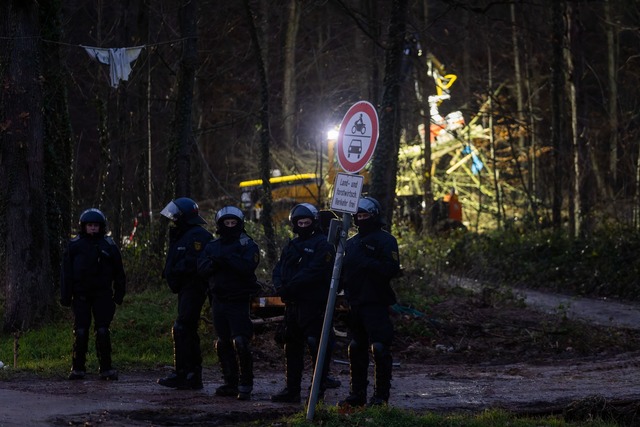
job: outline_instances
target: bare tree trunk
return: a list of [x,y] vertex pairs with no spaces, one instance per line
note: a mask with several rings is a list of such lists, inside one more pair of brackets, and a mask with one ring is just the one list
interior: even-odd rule
[[[424,209],[422,213],[422,230],[432,230],[431,212],[433,211],[434,199],[432,184],[432,175],[431,173],[433,164],[432,157],[430,128],[431,120],[430,109],[428,101],[429,94],[427,81],[431,78],[427,74],[426,64],[423,62],[426,55],[424,54],[418,58],[419,62],[416,67],[416,72],[420,86],[419,100],[421,105],[421,111],[422,125],[424,129],[423,145],[424,159],[422,171],[423,181],[423,201]],[[429,0],[423,0],[422,5],[422,24],[424,28],[428,28],[429,4]],[[427,40],[423,37],[420,41],[422,46],[427,46]]]
[[[195,74],[197,63],[197,0],[182,0],[179,12],[180,31],[183,38],[182,60],[178,74],[177,95],[174,117],[174,133],[168,145],[167,162],[163,193],[163,204],[176,197],[190,197],[191,193],[190,176],[191,172],[190,157],[194,140],[192,125]],[[159,227],[157,237],[154,243],[154,252],[161,254],[164,248],[166,237],[166,227]]]
[[98,117],[98,124],[97,128],[98,136],[98,141],[100,148],[99,172],[96,193],[95,206],[102,206],[106,197],[108,173],[112,163],[111,148],[109,137],[107,121],[107,102],[99,96],[97,94],[95,101]]
[[640,229],[640,144],[638,144],[638,150],[636,162],[635,175],[635,187],[633,209],[633,224],[636,229]]
[[551,5],[552,23],[551,45],[552,59],[552,70],[551,93],[552,134],[551,135],[554,158],[554,167],[552,215],[552,220],[554,229],[559,230],[562,225],[562,211],[563,197],[562,192],[564,177],[564,165],[563,130],[562,126],[563,120],[563,115],[564,71],[563,51],[564,37],[563,10],[565,7],[564,1],[554,0],[548,0]]
[[182,59],[178,77],[178,89],[175,116],[175,138],[179,148],[176,171],[176,186],[175,191],[177,196],[190,196],[191,192],[190,178],[191,172],[190,157],[194,138],[192,126],[193,105],[195,78],[198,57],[197,52],[197,0],[182,0],[179,12],[179,18],[181,34],[184,40],[183,45]]
[[488,118],[490,134],[489,133],[490,141],[490,152],[492,163],[494,190],[495,188],[497,214],[496,218],[497,222],[497,229],[501,229],[502,223],[502,209],[501,194],[499,180],[499,173],[496,162],[495,143],[495,136],[493,122],[493,84],[492,61],[492,53],[491,46],[489,43],[487,47],[488,68],[489,72],[488,84],[489,92],[488,91],[489,101],[488,107],[489,111]]
[[607,53],[609,100],[609,128],[610,132],[609,147],[609,169],[608,173],[610,177],[609,182],[611,189],[615,191],[617,180],[618,146],[618,108],[617,65],[617,52],[615,40],[614,26],[612,22],[611,9],[611,0],[605,0],[604,5],[605,24],[607,39]]
[[293,149],[295,143],[296,109],[296,97],[297,93],[296,80],[296,63],[295,59],[296,45],[300,16],[300,8],[297,0],[289,0],[289,13],[284,50],[284,85],[282,105],[282,115],[284,130],[284,141],[285,146]]
[[363,62],[368,58],[370,65],[371,79],[360,79],[360,94],[361,98],[366,99],[374,105],[378,105],[380,89],[379,84],[380,66],[379,62],[380,56],[380,50],[377,42],[381,35],[379,10],[378,2],[366,0],[361,0],[360,8],[365,11],[365,14],[368,18],[367,23],[371,38],[363,37],[359,30],[356,34],[358,46],[362,46],[362,49],[358,49],[359,58],[363,58]]
[[391,224],[395,202],[395,196],[397,165],[399,148],[400,126],[399,96],[401,80],[401,59],[403,50],[408,0],[393,0],[389,28],[389,43],[386,53],[384,87],[384,91],[382,103],[380,110],[380,133],[378,145],[374,154],[371,177],[371,195],[380,201],[386,210],[387,222]]
[[[62,259],[62,248],[69,235],[72,222],[73,188],[73,150],[72,133],[68,108],[68,98],[65,84],[68,79],[61,63],[60,52],[60,45],[56,44],[43,51],[44,95],[45,145],[45,158],[47,210],[47,219],[49,231],[49,239],[53,281],[59,286],[60,270]],[[43,38],[54,41],[60,41],[62,34],[60,0],[40,1],[40,19]]]
[[577,120],[578,109],[577,105],[576,82],[577,78],[574,63],[572,48],[575,41],[572,34],[574,22],[572,22],[573,8],[568,4],[565,16],[567,20],[567,33],[568,47],[565,51],[565,59],[570,108],[571,128],[571,149],[570,153],[571,163],[571,183],[569,189],[569,213],[570,235],[574,237],[579,235],[581,226],[580,204],[580,196],[579,185],[581,178],[579,147],[578,125]]
[[269,102],[269,92],[266,67],[251,6],[249,0],[245,0],[245,4],[250,31],[251,38],[253,43],[256,56],[256,63],[261,89],[260,130],[260,171],[263,189],[262,209],[261,221],[267,242],[266,256],[268,265],[275,265],[278,255],[275,240],[275,233],[272,220],[273,205],[270,181],[270,140],[269,129],[270,125]]
[[519,42],[520,34],[517,27],[515,5],[511,4],[510,9],[511,14],[512,34],[513,59],[514,61],[514,73],[517,109],[516,118],[517,116],[518,140],[519,138],[518,148],[520,152],[525,149],[525,141],[524,132],[521,130],[524,126],[524,105],[522,89],[522,76],[520,62],[520,51]]
[[[533,116],[531,108],[531,91],[527,90],[528,95],[526,104],[530,119],[530,127],[527,132],[526,126],[527,120],[525,114],[525,98],[523,88],[529,89],[528,69],[525,65],[525,77],[524,79],[521,64],[521,47],[519,41],[521,37],[520,27],[517,21],[515,4],[511,4],[512,42],[513,46],[514,66],[516,93],[517,111],[516,116],[517,120],[518,138],[518,156],[524,153],[527,160],[526,168],[528,172],[527,179],[522,183],[527,186],[527,191],[531,212],[531,216],[537,225],[537,195],[535,179],[536,179],[536,153],[534,137],[534,120],[530,118]],[[531,135],[529,147],[527,145],[527,134]],[[528,13],[526,10],[521,13]]]
[[590,166],[589,155],[590,146],[585,125],[585,118],[586,114],[582,84],[584,54],[581,35],[582,31],[578,9],[579,5],[568,5],[567,14],[569,45],[566,57],[570,96],[572,135],[572,164],[573,176],[571,188],[572,194],[574,218],[572,231],[574,236],[583,236],[588,234],[592,231],[591,214],[591,193],[594,187],[591,183],[592,171]]
[[525,84],[527,96],[527,112],[529,132],[528,160],[530,173],[529,184],[532,204],[531,208],[533,217],[537,226],[540,226],[540,222],[538,221],[539,213],[538,162],[538,149],[536,125],[536,120],[534,112],[534,95],[531,86],[531,64],[529,60],[530,54],[524,55],[527,58],[525,70]]
[[0,179],[3,184],[0,188],[1,223],[0,272],[0,282],[6,296],[3,328],[5,332],[20,331],[30,328],[48,316],[54,288],[50,260],[45,189],[43,94],[41,84],[39,9],[37,2],[29,0],[13,0],[4,2],[3,12],[0,16],[0,78],[4,87],[0,93]]
[[121,238],[123,225],[123,203],[124,181],[124,155],[128,131],[127,126],[127,101],[126,90],[123,86],[119,86],[116,98],[117,124],[116,136],[113,140],[115,160],[113,164],[113,170],[111,174],[113,180],[111,185],[113,205],[110,226],[114,238],[116,242],[121,242]]
[[[112,192],[110,199],[113,200],[110,224],[115,242],[121,242],[124,228],[129,222],[124,218],[125,180],[125,169],[127,154],[132,151],[131,146],[138,148],[136,133],[136,127],[131,122],[133,109],[129,101],[128,84],[120,84],[117,90],[116,99],[116,127],[115,136],[112,140],[114,148],[114,160],[110,188]],[[122,32],[120,36],[116,38],[121,46],[126,46],[132,38],[132,21],[129,13],[125,12],[128,6],[136,7],[128,0],[123,6],[121,21]]]

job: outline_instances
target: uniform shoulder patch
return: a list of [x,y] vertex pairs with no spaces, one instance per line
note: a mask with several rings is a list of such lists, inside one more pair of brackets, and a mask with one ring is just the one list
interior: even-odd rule
[[203,246],[202,242],[198,241],[194,241],[193,244],[194,250],[197,251],[201,251]]
[[105,236],[104,238],[107,243],[114,246],[116,245],[115,242],[111,236]]

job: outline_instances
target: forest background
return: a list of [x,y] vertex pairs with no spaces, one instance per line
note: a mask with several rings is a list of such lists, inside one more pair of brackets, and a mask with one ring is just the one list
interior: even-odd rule
[[[277,168],[282,174],[315,173],[325,177],[328,163],[327,130],[337,127],[350,105],[365,99],[378,108],[381,138],[370,166],[370,194],[382,201],[390,220],[402,224],[407,211],[420,214],[406,227],[419,232],[431,233],[428,217],[432,203],[453,185],[459,191],[465,210],[465,224],[473,231],[516,229],[532,233],[547,227],[575,239],[589,236],[608,223],[635,231],[640,223],[640,147],[638,136],[640,4],[624,0],[581,1],[327,0],[159,1],[5,1],[0,6],[0,181],[0,277],[4,332],[26,330],[49,318],[56,303],[61,252],[83,209],[97,206],[107,214],[114,237],[125,245],[137,223],[136,250],[149,259],[162,259],[165,235],[158,211],[173,197],[188,196],[198,201],[208,219],[223,204],[241,205],[239,182],[257,178],[264,180],[261,222],[265,237],[265,260],[274,261],[281,224],[274,220],[269,179]],[[430,129],[434,119],[428,97],[435,94],[433,66],[458,77],[439,106],[442,114],[461,111],[466,125],[451,134],[447,155],[434,156],[440,146],[419,129]],[[83,48],[142,48],[126,80],[110,84],[110,67],[93,60]],[[409,199],[396,196],[408,170],[420,181]],[[402,153],[416,147],[420,155],[410,161]],[[316,204],[326,208],[328,193],[324,192]]]

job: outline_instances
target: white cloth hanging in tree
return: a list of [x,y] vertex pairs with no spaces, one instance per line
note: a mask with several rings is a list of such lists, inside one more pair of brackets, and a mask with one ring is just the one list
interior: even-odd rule
[[137,59],[144,46],[125,48],[102,48],[82,46],[89,56],[103,64],[110,65],[110,81],[112,87],[117,88],[121,80],[127,81],[132,69],[130,64]]

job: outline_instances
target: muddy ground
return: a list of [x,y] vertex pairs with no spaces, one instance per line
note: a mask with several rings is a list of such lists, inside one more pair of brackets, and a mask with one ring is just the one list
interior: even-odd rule
[[[522,414],[563,414],[568,419],[588,419],[596,414],[629,425],[640,425],[640,346],[637,336],[640,325],[640,311],[637,306],[606,301],[586,300],[536,292],[518,291],[523,299],[516,302],[501,290],[477,288],[473,283],[457,283],[475,292],[451,296],[418,317],[409,313],[395,315],[398,333],[394,354],[395,362],[391,406],[417,412],[476,412],[488,408],[501,408]],[[158,386],[154,381],[168,372],[169,367],[160,367],[152,371],[121,372],[120,381],[102,382],[94,373],[82,381],[68,381],[63,378],[43,379],[28,375],[0,382],[0,426],[38,425],[43,426],[123,426],[176,425],[225,426],[259,419],[263,425],[276,424],[280,417],[304,410],[303,404],[272,404],[268,397],[282,387],[283,375],[282,351],[273,340],[272,325],[259,326],[255,344],[256,382],[252,401],[245,402],[214,396],[214,390],[221,382],[217,368],[209,367],[204,371],[205,387],[199,391],[178,391]],[[331,367],[332,375],[343,382],[341,387],[327,391],[324,404],[333,405],[348,393],[347,338],[339,338]],[[337,330],[341,332],[341,319],[337,316]],[[308,386],[310,378],[307,374],[304,386]]]

